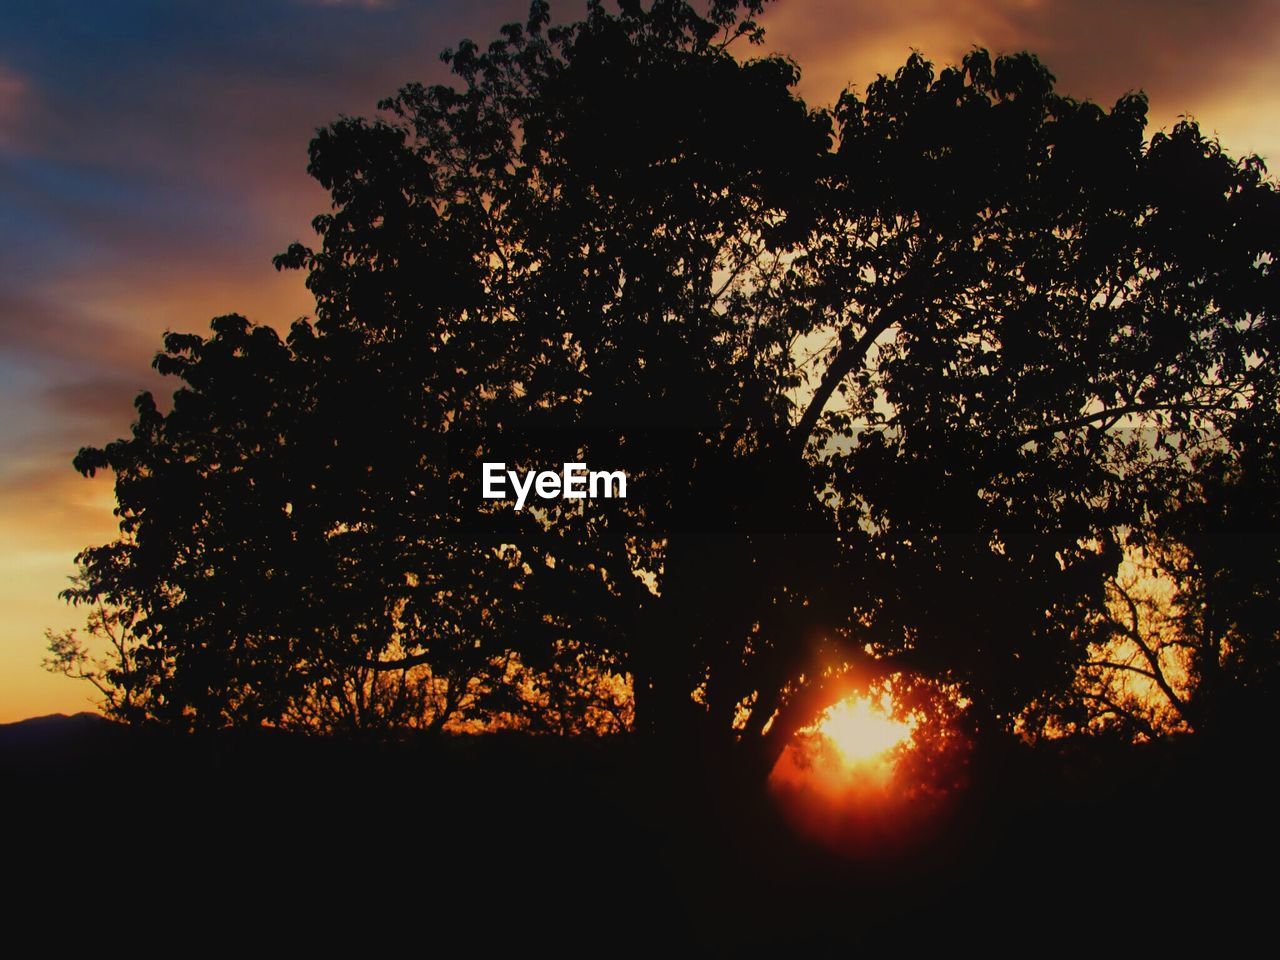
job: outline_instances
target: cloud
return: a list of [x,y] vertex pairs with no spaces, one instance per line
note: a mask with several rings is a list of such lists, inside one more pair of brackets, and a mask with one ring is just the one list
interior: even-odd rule
[[23,77],[0,61],[0,149],[12,149],[17,147],[21,138],[20,125],[26,113],[30,98],[29,84]]
[[90,480],[81,476],[72,468],[69,455],[63,462],[23,463],[8,471],[0,482],[0,526],[8,531],[8,543],[21,543],[26,550],[57,550],[66,553],[69,567],[70,556],[89,543],[105,542],[115,535],[116,524],[111,512],[112,501],[111,480],[104,475]]
[[353,7],[371,10],[385,10],[396,6],[395,0],[294,0],[301,6],[334,7]]
[[153,347],[158,345],[158,338],[133,328],[110,323],[90,309],[58,299],[47,298],[38,291],[0,289],[0,352],[28,364],[81,367],[85,369],[114,368],[120,370],[132,367],[140,356],[145,356],[145,344],[150,340]]
[[172,381],[164,383],[157,373],[140,384],[137,379],[118,376],[91,376],[52,383],[43,391],[43,399],[51,414],[70,428],[53,436],[57,445],[73,450],[82,445],[99,444],[126,434],[134,414],[133,401],[144,388],[157,392],[167,386],[172,389]]
[[[802,94],[817,104],[830,104],[847,84],[863,89],[879,73],[892,73],[914,48],[938,64],[958,61],[974,45],[998,52],[1033,51],[1057,75],[1061,92],[1109,105],[1126,92],[1142,89],[1151,97],[1151,118],[1156,127],[1167,126],[1183,114],[1193,114],[1218,131],[1230,152],[1280,152],[1280,133],[1255,118],[1273,114],[1280,97],[1280,19],[1271,0],[1208,4],[1197,0],[1075,0],[1072,4],[1042,0],[943,0],[812,0],[803,3],[779,0],[763,16],[768,48],[795,56],[804,71]],[[1238,115],[1229,105],[1247,105],[1254,119]]]

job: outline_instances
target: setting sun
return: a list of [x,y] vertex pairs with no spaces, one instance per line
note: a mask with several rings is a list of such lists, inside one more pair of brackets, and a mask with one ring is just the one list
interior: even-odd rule
[[892,692],[882,689],[873,693],[854,694],[826,709],[811,726],[800,730],[773,768],[769,783],[785,815],[795,828],[827,847],[860,854],[891,848],[900,843],[912,843],[926,834],[935,806],[920,802],[930,791],[921,792],[914,768],[904,761],[922,746],[916,735],[926,720],[915,711],[896,717]]
[[853,696],[830,707],[813,727],[811,731],[831,741],[844,765],[850,769],[880,763],[894,747],[909,743],[915,728],[915,719],[898,720],[891,715],[889,703],[862,696]]

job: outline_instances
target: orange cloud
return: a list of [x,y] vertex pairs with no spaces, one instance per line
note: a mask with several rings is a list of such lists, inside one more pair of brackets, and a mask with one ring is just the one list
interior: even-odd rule
[[0,148],[16,148],[20,142],[21,134],[20,125],[27,108],[30,96],[29,86],[24,78],[3,63],[0,63]]
[[803,67],[802,93],[817,104],[831,103],[846,85],[864,88],[879,73],[892,73],[914,48],[937,64],[956,62],[974,45],[999,53],[1031,50],[1057,75],[1062,93],[1109,104],[1128,91],[1144,89],[1151,99],[1151,120],[1157,128],[1171,125],[1181,114],[1195,115],[1220,135],[1229,152],[1280,156],[1280,129],[1270,122],[1280,97],[1280,21],[1270,0],[1248,0],[1210,4],[1195,0],[1076,0],[1070,4],[1042,0],[850,0],[778,0],[764,15],[768,49],[792,55]]

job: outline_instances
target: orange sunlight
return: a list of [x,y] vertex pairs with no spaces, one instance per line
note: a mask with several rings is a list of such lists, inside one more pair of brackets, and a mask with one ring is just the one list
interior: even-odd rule
[[894,757],[890,753],[899,746],[909,746],[917,722],[914,716],[904,720],[891,716],[892,707],[886,694],[878,701],[866,696],[854,696],[839,702],[826,710],[818,722],[807,730],[830,741],[844,766],[850,771],[865,770],[870,767],[884,768],[884,772],[891,772]]
[[891,690],[883,690],[852,695],[828,708],[812,726],[801,729],[779,758],[770,776],[771,791],[784,816],[798,831],[826,847],[856,856],[885,853],[928,842],[942,822],[937,816],[948,791],[919,778],[927,769],[932,777],[940,741],[936,731],[926,729],[924,713],[896,711]]
[[914,737],[919,718],[912,714],[905,717],[895,716],[891,691],[851,695],[826,709],[813,724],[800,730],[773,770],[773,781],[847,801],[853,792],[861,800],[868,800],[871,794],[886,795],[892,791],[899,760],[915,746]]

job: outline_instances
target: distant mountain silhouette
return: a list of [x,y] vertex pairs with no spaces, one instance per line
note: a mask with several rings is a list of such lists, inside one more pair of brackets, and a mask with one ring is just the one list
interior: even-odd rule
[[37,782],[46,782],[50,786],[55,782],[77,781],[92,782],[114,763],[119,762],[124,745],[130,741],[127,728],[97,713],[85,711],[74,714],[51,714],[0,725],[0,776],[7,775],[30,786]]
[[0,725],[0,749],[40,746],[64,745],[69,741],[116,726],[114,722],[94,712],[83,711],[71,715],[60,713],[39,716]]

